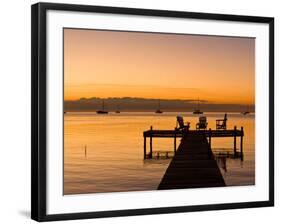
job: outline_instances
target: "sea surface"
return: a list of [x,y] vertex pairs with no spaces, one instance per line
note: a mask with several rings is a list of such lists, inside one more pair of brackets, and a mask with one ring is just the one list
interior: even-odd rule
[[[162,114],[157,114],[150,112],[122,112],[119,114],[113,112],[108,114],[103,115],[92,112],[69,112],[64,115],[64,194],[74,194],[129,191],[135,191],[156,190],[171,160],[170,158],[164,158],[148,160],[143,160],[143,131],[149,130],[152,125],[154,129],[174,129],[176,125],[176,115],[182,115],[185,121],[191,122],[191,129],[194,129],[200,115],[195,115],[185,112],[165,112]],[[228,129],[232,129],[236,125],[239,130],[243,125],[245,134],[243,143],[244,157],[242,162],[240,158],[232,158],[226,155],[228,151],[233,153],[233,138],[212,138],[212,149],[217,155],[217,161],[227,186],[242,185],[251,185],[255,184],[255,114],[250,114],[245,116],[238,113],[228,113],[228,119],[227,123]],[[163,139],[153,139],[153,150],[158,151],[173,151],[173,139]],[[215,129],[215,119],[223,119],[224,113],[206,113],[208,124],[208,128]],[[237,147],[240,148],[240,138],[237,138]]]

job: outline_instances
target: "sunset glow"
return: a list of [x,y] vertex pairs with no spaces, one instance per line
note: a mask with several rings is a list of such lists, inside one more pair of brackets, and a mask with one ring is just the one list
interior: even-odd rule
[[143,33],[139,32],[125,32],[90,30],[74,29],[64,29],[64,88],[65,100],[76,100],[82,98],[99,97],[103,98],[114,97],[134,97],[164,99],[200,99],[215,103],[255,104],[255,38],[240,38],[209,36]]

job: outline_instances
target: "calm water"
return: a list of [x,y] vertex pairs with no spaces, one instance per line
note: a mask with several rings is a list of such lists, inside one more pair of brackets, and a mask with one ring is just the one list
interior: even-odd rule
[[[95,113],[86,112],[70,113],[65,114],[64,133],[64,193],[69,194],[90,193],[105,192],[151,190],[157,189],[159,183],[169,164],[170,159],[163,159],[143,160],[143,131],[149,129],[151,125],[156,129],[174,129],[176,122],[176,115],[180,114],[184,116],[185,121],[191,122],[191,129],[194,129],[198,119],[198,115],[193,115],[189,113],[165,113],[161,114],[147,113],[124,112],[119,114],[112,113],[105,115],[98,115]],[[244,116],[237,113],[228,113],[228,128],[232,130],[235,124],[239,130],[242,125],[245,133],[244,142],[244,161],[237,159],[227,158],[223,156],[217,160],[226,183],[228,186],[237,185],[250,185],[255,183],[255,123],[255,119],[254,115],[250,115]],[[233,147],[233,138],[212,138],[212,150],[220,152],[226,151]],[[173,139],[153,139],[153,150],[169,151],[173,151]],[[208,128],[215,129],[215,119],[223,119],[224,113],[204,113],[208,120]],[[240,147],[240,140],[238,137],[237,146]]]

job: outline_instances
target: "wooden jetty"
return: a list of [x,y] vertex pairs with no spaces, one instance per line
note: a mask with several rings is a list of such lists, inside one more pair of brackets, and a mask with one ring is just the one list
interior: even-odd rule
[[[233,130],[189,130],[185,132],[177,130],[153,130],[152,126],[150,130],[143,132],[144,142],[144,159],[152,159],[153,147],[152,143],[153,138],[174,138],[174,156],[167,169],[157,189],[175,189],[184,188],[207,187],[212,187],[225,186],[225,183],[218,166],[211,148],[211,141],[213,137],[233,137],[233,144],[234,155],[243,158],[243,138],[244,134],[243,127],[239,131],[235,126]],[[146,151],[146,139],[149,138],[150,144],[148,155]],[[237,151],[237,137],[240,137],[240,152]],[[181,138],[181,141],[178,147],[176,142],[177,138]]]
[[[174,138],[174,154],[176,154],[177,148],[176,149],[177,143],[177,138],[182,138],[187,134],[191,134],[191,135],[196,133],[199,134],[199,133],[204,135],[208,140],[208,142],[211,149],[211,141],[213,137],[232,137],[233,139],[233,148],[234,154],[238,155],[242,155],[243,153],[243,143],[244,131],[242,126],[241,129],[242,130],[238,130],[236,126],[235,126],[233,130],[211,130],[213,129],[205,130],[190,130],[187,132],[182,131],[175,128],[175,130],[153,130],[153,129],[152,125],[149,130],[143,132],[144,144],[144,159],[150,159],[152,158],[153,150],[153,138]],[[238,153],[237,148],[237,137],[240,137],[240,153]],[[149,152],[147,155],[147,138],[149,138]]]

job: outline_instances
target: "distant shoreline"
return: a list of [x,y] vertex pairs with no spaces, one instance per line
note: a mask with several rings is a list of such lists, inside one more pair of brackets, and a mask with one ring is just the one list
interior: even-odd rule
[[[202,115],[212,113],[220,113],[237,114],[241,114],[241,111],[204,111],[204,113],[199,115]],[[162,115],[161,113],[159,116],[164,115],[168,113],[186,113],[199,116],[197,114],[193,114],[193,111],[164,111]],[[86,110],[73,110],[71,111],[66,111],[64,112],[71,113],[96,113],[96,111]],[[156,114],[155,111],[121,111],[120,114],[125,113],[151,113]],[[116,114],[116,112],[114,111],[108,111],[108,113],[112,114]],[[254,110],[252,113],[251,110],[249,115],[251,115],[255,114]]]
[[211,112],[243,112],[248,111],[252,113],[255,111],[255,105],[251,104],[231,104],[215,103],[207,101],[203,99],[199,100],[191,99],[181,100],[175,99],[171,100],[165,99],[157,99],[135,98],[131,97],[115,98],[82,98],[78,100],[64,100],[64,111],[97,111],[102,109],[108,111],[112,111],[143,112],[154,112],[158,109],[164,112],[192,112],[196,109],[199,109],[204,112],[208,111]]

